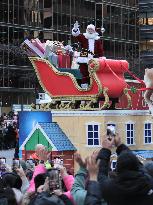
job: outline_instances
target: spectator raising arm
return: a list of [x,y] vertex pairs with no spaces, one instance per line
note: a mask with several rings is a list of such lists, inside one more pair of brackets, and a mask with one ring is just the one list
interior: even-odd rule
[[87,184],[87,193],[85,201],[85,205],[100,205],[102,204],[101,199],[102,198],[101,189],[99,183],[98,181],[97,183],[97,178],[99,167],[97,160],[96,162],[97,154],[95,153],[93,153],[90,158],[89,156],[87,159],[87,168],[89,175],[89,180]]
[[76,153],[75,155],[75,159],[77,163],[78,163],[80,168],[79,169],[75,176],[74,183],[71,190],[71,193],[73,197],[74,201],[76,205],[84,205],[84,202],[87,192],[85,189],[85,184],[87,176],[87,173],[86,164],[82,159],[80,154]]
[[104,180],[108,178],[109,166],[110,163],[111,149],[114,144],[114,136],[111,140],[106,137],[105,138],[102,143],[102,147],[103,147],[100,151],[97,158],[98,159],[100,160],[99,167],[98,181],[101,183],[103,183]]

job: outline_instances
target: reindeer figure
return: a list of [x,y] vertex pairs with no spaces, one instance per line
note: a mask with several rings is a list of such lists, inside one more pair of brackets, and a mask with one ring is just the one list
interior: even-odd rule
[[144,98],[145,100],[148,105],[149,109],[151,115],[153,115],[153,95],[152,97],[153,91],[153,68],[149,69],[145,69],[144,81],[146,86],[146,88],[149,88],[145,91]]

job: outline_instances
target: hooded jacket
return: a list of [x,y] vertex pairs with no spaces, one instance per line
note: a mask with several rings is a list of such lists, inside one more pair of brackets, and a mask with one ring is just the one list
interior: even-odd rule
[[[88,204],[97,205],[107,205],[107,204],[101,197],[101,191],[100,191],[98,182],[93,181],[89,181],[86,185],[87,179],[88,172],[86,168],[82,167],[80,167],[80,168],[76,174],[75,176],[75,180],[71,190],[71,193],[73,197],[75,204],[76,205],[90,205]],[[97,190],[98,188],[98,192]]]
[[[117,161],[117,173],[116,177],[112,179],[108,177],[109,165],[110,161],[111,151],[108,149],[102,148],[98,156],[98,159],[100,159],[99,172],[98,178],[99,182],[101,185],[102,195],[105,200],[111,205],[151,205],[153,204],[153,181],[151,177],[145,172],[141,163],[132,152],[128,149],[127,150],[125,145],[122,145],[118,148],[117,153],[120,154]],[[122,149],[123,146],[123,151]]]
[[63,194],[60,196],[59,197],[55,195],[50,195],[50,194],[46,192],[42,192],[42,193],[37,195],[29,204],[30,205],[73,205],[71,201],[64,195]]

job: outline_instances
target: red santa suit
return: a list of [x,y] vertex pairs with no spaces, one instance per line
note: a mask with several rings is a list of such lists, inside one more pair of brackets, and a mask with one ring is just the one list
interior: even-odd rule
[[91,58],[95,58],[102,57],[103,55],[103,48],[102,43],[99,37],[97,32],[91,33],[93,34],[88,33],[88,28],[92,28],[95,32],[95,26],[91,24],[87,27],[86,33],[80,34],[80,31],[78,27],[77,30],[74,27],[72,30],[72,34],[77,40],[80,44],[82,49],[88,51],[94,54],[88,54],[88,57],[78,57],[77,62],[80,66],[79,68],[82,75],[82,84],[89,84],[90,82],[88,68],[88,62]]

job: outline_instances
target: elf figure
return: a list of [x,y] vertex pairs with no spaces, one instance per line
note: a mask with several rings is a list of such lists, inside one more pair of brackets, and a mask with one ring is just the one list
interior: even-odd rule
[[80,57],[78,57],[77,62],[80,65],[79,68],[82,75],[82,82],[81,87],[87,89],[90,82],[88,68],[88,61],[92,58],[98,58],[103,56],[103,48],[102,43],[100,39],[99,34],[96,32],[95,27],[93,24],[88,25],[86,31],[86,33],[81,34],[80,31],[78,21],[76,21],[72,30],[72,34],[77,40],[79,42],[82,49],[80,53]]

